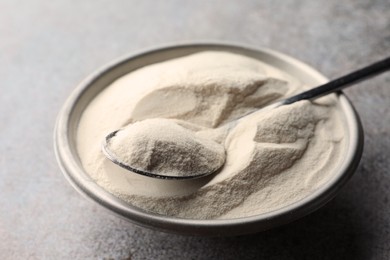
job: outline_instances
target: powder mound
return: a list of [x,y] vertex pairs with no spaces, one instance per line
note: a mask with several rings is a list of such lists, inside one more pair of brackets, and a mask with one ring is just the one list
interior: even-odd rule
[[148,119],[130,125],[118,132],[116,136],[112,138],[109,144],[110,149],[117,158],[123,163],[137,169],[161,175],[178,176],[183,176],[199,175],[215,171],[221,167],[225,160],[225,151],[223,146],[212,140],[197,136],[196,133],[178,124],[175,120],[163,119]]
[[273,143],[277,144],[284,143],[294,143],[301,139],[307,140],[313,136],[316,123],[321,119],[315,112],[309,101],[302,101],[292,105],[279,107],[270,113],[265,114],[262,119],[257,125],[256,130],[256,134],[253,140],[259,143]]
[[290,90],[289,82],[282,78],[267,75],[262,64],[250,58],[238,55],[215,52],[206,52],[167,62],[162,65],[156,65],[150,70],[143,70],[139,73],[143,79],[139,84],[144,91],[133,101],[134,107],[130,113],[132,121],[139,121],[150,118],[175,118],[210,128],[216,128],[251,111],[256,110],[285,95]]

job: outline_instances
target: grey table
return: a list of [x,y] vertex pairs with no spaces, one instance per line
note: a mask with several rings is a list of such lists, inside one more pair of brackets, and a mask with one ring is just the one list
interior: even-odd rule
[[300,220],[277,229],[249,236],[222,238],[187,237],[157,232],[135,226],[116,217],[79,195],[64,179],[55,160],[52,139],[54,123],[61,105],[77,83],[97,68],[114,59],[127,53],[162,44],[208,40],[230,41],[275,49],[298,58],[317,68],[331,78],[390,54],[390,4],[389,0],[266,1],[42,1],[0,0],[0,259],[390,259],[390,74],[383,75],[345,91],[360,113],[365,130],[365,149],[361,163],[354,177],[337,197],[323,208]]

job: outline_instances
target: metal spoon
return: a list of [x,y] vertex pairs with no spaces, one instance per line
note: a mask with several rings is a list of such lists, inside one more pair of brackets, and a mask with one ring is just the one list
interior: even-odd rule
[[[312,100],[337,91],[384,72],[390,69],[390,57],[377,62],[358,70],[307,91],[301,93],[280,101],[275,102],[263,108],[251,112],[242,116],[234,121],[230,122],[229,125],[234,123],[249,115],[264,109],[272,109],[284,105],[292,104],[292,103],[303,100]],[[199,178],[210,175],[218,170],[223,166],[224,162],[220,165],[217,165],[208,172],[201,174],[181,176],[172,176],[149,172],[143,169],[137,169],[124,163],[113,154],[110,149],[109,146],[110,139],[114,137],[121,130],[116,130],[107,135],[103,141],[102,150],[106,157],[114,163],[124,168],[129,171],[150,177],[164,179],[173,179],[178,180]]]

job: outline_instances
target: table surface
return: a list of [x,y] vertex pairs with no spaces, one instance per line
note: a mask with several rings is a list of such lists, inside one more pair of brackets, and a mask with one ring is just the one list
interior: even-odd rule
[[271,48],[295,57],[311,65],[329,77],[334,77],[377,60],[390,54],[390,2],[386,0],[270,1],[42,1],[2,0],[0,4],[0,239],[0,259],[272,259],[390,259],[390,74],[384,74],[345,91],[359,112],[365,131],[365,147],[360,166],[351,180],[335,199],[316,212],[291,224],[269,231],[248,236],[221,238],[208,238],[173,235],[145,229],[123,221],[78,194],[66,181],[60,171],[54,155],[52,137],[56,116],[61,106],[76,84],[97,68],[127,53],[154,46],[175,43],[201,41],[226,41]]

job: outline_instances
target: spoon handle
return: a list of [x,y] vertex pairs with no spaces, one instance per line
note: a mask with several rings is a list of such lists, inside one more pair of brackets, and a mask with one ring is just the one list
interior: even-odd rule
[[359,82],[372,77],[376,75],[384,72],[390,69],[390,57],[377,62],[358,70],[324,84],[317,87],[301,93],[286,99],[281,103],[284,105],[293,103],[297,101],[308,99],[314,99],[342,89]]

